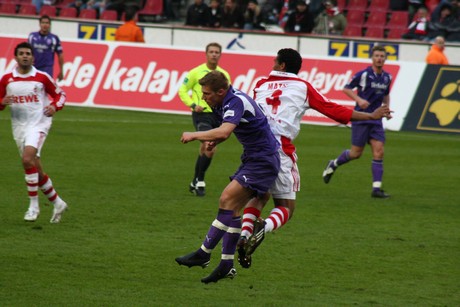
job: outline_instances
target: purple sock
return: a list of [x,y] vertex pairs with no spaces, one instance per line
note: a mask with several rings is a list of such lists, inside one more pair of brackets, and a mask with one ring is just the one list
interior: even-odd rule
[[230,226],[232,221],[233,211],[231,210],[227,210],[219,209],[216,219],[213,222],[203,242],[203,246],[207,249],[210,250],[214,249],[217,244],[227,231],[229,226]]
[[347,149],[342,152],[337,159],[337,166],[339,166],[346,163],[350,161],[349,156],[349,152],[351,151]]
[[372,165],[373,185],[373,190],[379,190],[381,189],[381,185],[383,174],[383,160],[372,160]]
[[235,254],[237,243],[238,242],[241,230],[241,217],[234,217],[231,222],[230,227],[224,235],[222,240],[222,254],[221,265],[225,266],[225,268],[229,268],[233,267],[234,254]]

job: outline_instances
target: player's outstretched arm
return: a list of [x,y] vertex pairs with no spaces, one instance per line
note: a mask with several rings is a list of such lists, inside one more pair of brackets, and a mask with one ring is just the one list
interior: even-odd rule
[[382,104],[382,106],[377,109],[373,112],[371,113],[361,112],[353,110],[351,121],[374,120],[380,119],[384,117],[388,119],[392,118],[391,117],[391,112],[388,106],[384,104]]

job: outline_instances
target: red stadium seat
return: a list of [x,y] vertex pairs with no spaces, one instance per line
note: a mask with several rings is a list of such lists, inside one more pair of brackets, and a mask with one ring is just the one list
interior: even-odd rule
[[362,28],[361,26],[353,25],[347,25],[342,35],[348,37],[362,37]]
[[371,11],[364,25],[364,27],[382,27],[386,25],[386,20],[387,16],[386,12],[378,11]]
[[17,7],[15,3],[0,3],[0,13],[11,14],[16,14]]
[[390,16],[390,18],[386,26],[387,29],[399,28],[403,28],[405,29],[408,27],[409,23],[409,15],[408,11],[393,11]]
[[78,17],[82,19],[97,19],[97,13],[95,9],[82,9]]
[[434,12],[433,11],[440,2],[440,0],[425,0],[425,5],[427,8],[429,12],[430,13]]
[[349,25],[357,25],[362,26],[364,22],[364,12],[360,11],[348,11],[346,15],[347,23]]
[[18,12],[19,15],[37,15],[37,13],[36,6],[30,3],[31,4],[27,4],[23,3],[25,4],[21,4],[20,8]]
[[55,6],[49,5],[43,5],[40,10],[39,15],[44,16],[42,15],[47,15],[51,17],[53,17],[57,16],[57,8]]
[[381,12],[388,12],[389,10],[389,0],[374,0],[370,1],[370,4],[367,10],[370,12],[380,11]]
[[346,10],[347,2],[347,0],[337,0],[337,5],[338,9],[342,12]]
[[76,18],[78,14],[78,12],[76,8],[74,7],[64,7],[60,9],[59,13],[59,17],[74,18]]
[[159,16],[163,14],[163,1],[151,0],[146,0],[145,4],[143,8],[143,9],[138,12],[139,19],[143,21],[153,21],[155,16]]
[[384,38],[384,28],[382,27],[368,27],[366,31],[364,36],[367,38]]
[[54,6],[55,6],[60,9],[66,7],[67,7],[71,4],[75,2],[75,0],[57,0]]
[[113,10],[104,10],[101,14],[99,18],[101,20],[116,21],[118,17],[117,15],[117,11]]
[[389,39],[402,39],[401,36],[407,32],[407,28],[390,28],[388,32],[386,38]]
[[346,9],[349,13],[351,11],[356,11],[365,12],[367,9],[368,1],[366,0],[349,0],[347,6],[346,5]]

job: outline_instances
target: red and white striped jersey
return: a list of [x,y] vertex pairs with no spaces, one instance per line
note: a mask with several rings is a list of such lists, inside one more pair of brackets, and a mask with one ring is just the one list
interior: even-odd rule
[[353,111],[345,107],[332,102],[316,90],[311,84],[306,81],[301,79],[295,74],[279,71],[272,71],[268,78],[261,79],[256,85],[254,89],[254,99],[265,111],[271,127],[272,131],[279,140],[282,136],[287,138],[292,141],[296,138],[300,130],[300,122],[307,109],[311,108],[338,122],[345,124],[349,122]]
[[[2,76],[0,80],[0,98],[7,96],[13,96],[13,102],[10,106],[11,110],[12,127],[36,127],[41,130],[47,131],[51,124],[52,118],[44,115],[44,107],[51,104],[55,106],[56,110],[61,110],[64,106],[66,98],[65,94],[60,87],[58,87],[51,77],[47,74],[33,67],[27,74],[20,74],[16,68]],[[6,107],[0,105],[0,111]]]

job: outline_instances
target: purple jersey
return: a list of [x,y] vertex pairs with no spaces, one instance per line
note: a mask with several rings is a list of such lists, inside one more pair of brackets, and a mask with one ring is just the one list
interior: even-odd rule
[[234,89],[231,86],[221,106],[214,109],[219,118],[224,122],[228,122],[237,125],[233,132],[239,141],[243,145],[244,155],[248,156],[257,157],[276,154],[279,147],[279,144],[271,131],[266,117],[254,100],[244,93]]
[[60,40],[58,36],[51,33],[49,33],[46,35],[42,35],[38,32],[33,32],[29,34],[28,41],[33,47],[34,61],[34,66],[39,70],[44,71],[53,77],[54,56],[56,54],[54,53],[61,54],[63,51]]
[[[381,106],[384,97],[389,95],[390,87],[392,78],[390,74],[384,71],[380,74],[376,74],[373,70],[371,66],[370,66],[365,69],[356,73],[348,84],[345,85],[345,88],[350,89],[358,88],[358,96],[366,100],[370,103],[369,107],[365,109],[361,109],[357,103],[354,109],[357,111],[371,113]],[[381,123],[382,119],[378,120],[374,120],[354,122],[353,124],[378,123]]]

